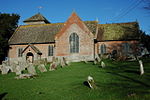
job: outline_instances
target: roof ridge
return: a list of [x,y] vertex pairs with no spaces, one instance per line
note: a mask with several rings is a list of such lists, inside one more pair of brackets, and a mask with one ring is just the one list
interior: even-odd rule
[[65,23],[52,23],[50,24],[37,24],[25,25],[19,25],[22,27],[33,27],[44,26],[48,26],[57,25],[61,25]]
[[50,22],[42,15],[43,14],[38,13],[34,15],[29,18],[28,18],[22,22],[27,22],[40,21],[44,21],[48,23]]
[[128,24],[137,23],[139,22],[134,21],[132,22],[128,22],[116,23],[112,23],[100,24],[97,25],[110,25],[119,24],[117,25],[122,24]]

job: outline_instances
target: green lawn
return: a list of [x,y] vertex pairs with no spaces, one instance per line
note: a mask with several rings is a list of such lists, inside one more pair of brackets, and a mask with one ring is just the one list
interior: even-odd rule
[[[71,65],[64,68],[60,68],[57,70],[49,72],[42,73],[38,73],[38,77],[37,77],[33,79],[26,79],[18,80],[14,79],[15,75],[14,73],[10,73],[6,75],[0,75],[0,99],[5,100],[149,100],[150,98],[150,59],[148,60],[144,60],[145,74],[142,76],[139,75],[139,66],[138,62],[119,62],[107,60],[104,60],[107,66],[106,68],[102,68],[98,65],[93,65],[93,63],[89,62],[86,64],[82,62],[76,63],[71,63]],[[98,88],[94,90],[91,89],[83,85],[83,83],[87,78],[88,75],[91,75],[94,79]]]

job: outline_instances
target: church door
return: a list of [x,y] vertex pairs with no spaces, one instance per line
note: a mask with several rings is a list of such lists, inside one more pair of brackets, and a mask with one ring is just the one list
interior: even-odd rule
[[28,54],[27,52],[26,58],[27,62],[32,63],[33,63],[34,59],[34,57],[33,53],[29,52]]

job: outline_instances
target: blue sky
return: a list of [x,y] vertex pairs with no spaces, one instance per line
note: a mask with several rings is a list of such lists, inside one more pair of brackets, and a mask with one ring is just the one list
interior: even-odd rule
[[143,9],[143,6],[146,4],[141,0],[0,0],[0,12],[3,13],[16,13],[20,15],[21,17],[19,21],[19,25],[23,25],[24,24],[23,21],[24,20],[32,16],[37,13],[38,13],[38,7],[41,6],[40,13],[46,17],[51,23],[64,22],[65,22],[74,10],[80,17],[83,21],[92,21],[98,19],[100,24],[113,23],[118,23],[127,22],[138,21],[140,25],[140,28],[148,34],[150,34],[150,22],[149,24],[150,18],[150,13],[149,13]]

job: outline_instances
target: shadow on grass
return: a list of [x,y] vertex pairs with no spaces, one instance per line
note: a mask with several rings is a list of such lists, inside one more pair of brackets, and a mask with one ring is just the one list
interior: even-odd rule
[[108,72],[108,73],[119,76],[123,78],[125,78],[133,82],[137,83],[146,87],[150,87],[150,85],[143,82],[130,77],[116,73],[110,72]]
[[87,81],[84,81],[83,83],[86,87],[90,88],[90,87]]
[[138,71],[130,70],[126,70],[123,72],[129,73],[133,73],[139,75],[140,75],[140,72]]
[[5,92],[1,94],[0,95],[0,100],[1,100],[9,93]]

